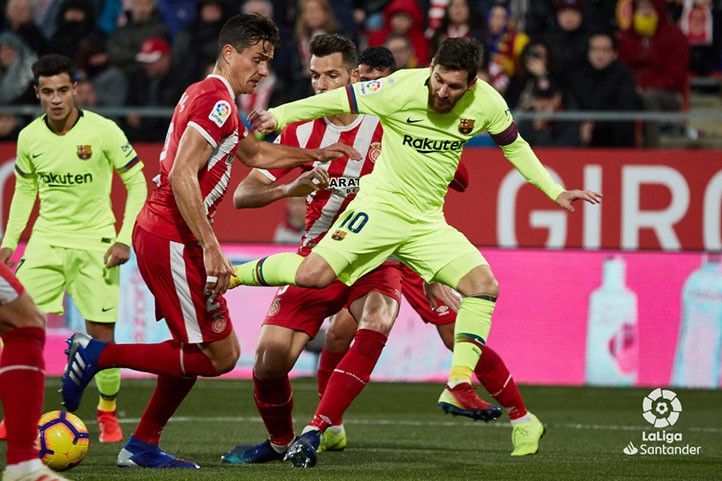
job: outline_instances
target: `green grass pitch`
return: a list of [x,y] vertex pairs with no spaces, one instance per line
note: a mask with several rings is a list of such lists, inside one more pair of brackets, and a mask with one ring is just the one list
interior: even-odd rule
[[[702,447],[700,456],[667,455],[627,456],[621,451],[630,441],[638,447],[642,444],[642,432],[657,431],[642,419],[642,399],[651,389],[522,386],[527,405],[548,427],[538,455],[512,459],[509,418],[488,424],[444,415],[435,405],[442,385],[411,383],[370,383],[345,416],[349,444],[344,452],[321,453],[317,467],[304,470],[279,462],[251,466],[223,465],[219,459],[221,453],[238,443],[249,444],[264,441],[266,433],[254,407],[251,382],[234,380],[200,380],[163,433],[162,447],[171,453],[198,462],[202,467],[199,471],[120,469],[114,463],[121,444],[105,445],[98,443],[95,418],[96,390],[90,387],[77,414],[85,420],[92,436],[88,457],[81,465],[65,474],[75,481],[252,480],[332,480],[337,481],[372,480],[492,480],[695,480],[722,480],[722,391],[675,389],[684,407],[678,423],[667,432],[682,433],[683,443]],[[121,421],[126,437],[132,432],[153,389],[154,380],[124,380],[120,401]],[[294,380],[296,430],[300,430],[313,412],[316,402],[315,380]],[[58,378],[47,380],[46,410],[59,408]],[[5,444],[0,442],[0,455],[4,460]]]

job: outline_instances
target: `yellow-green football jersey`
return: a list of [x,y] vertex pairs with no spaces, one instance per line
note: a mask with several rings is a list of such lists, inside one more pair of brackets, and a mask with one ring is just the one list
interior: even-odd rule
[[[112,121],[90,111],[79,111],[79,116],[75,125],[64,135],[58,135],[48,127],[45,114],[36,119],[21,131],[18,138],[15,169],[16,179],[16,189],[36,190],[40,200],[39,216],[33,228],[32,237],[52,245],[71,248],[107,249],[116,236],[115,221],[110,196],[114,169],[122,175],[142,169],[142,163],[121,129]],[[18,226],[9,226],[2,245],[15,246],[25,224]]]
[[484,81],[478,81],[462,97],[449,113],[438,113],[429,107],[429,69],[399,70],[387,78],[359,83],[270,109],[281,127],[291,122],[339,113],[360,113],[378,116],[383,127],[382,152],[372,172],[361,180],[360,196],[371,196],[400,209],[406,209],[428,217],[442,215],[444,197],[457,169],[463,148],[469,139],[482,132],[489,132],[502,147],[516,143],[515,148],[504,150],[507,157],[522,174],[554,200],[564,190],[550,176],[533,154],[528,145],[517,133],[511,114],[503,97]]

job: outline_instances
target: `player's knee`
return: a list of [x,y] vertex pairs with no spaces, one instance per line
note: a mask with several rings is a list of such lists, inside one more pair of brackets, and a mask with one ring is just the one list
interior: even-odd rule
[[324,288],[331,284],[335,278],[335,275],[331,269],[327,266],[317,266],[311,265],[307,267],[303,265],[298,271],[296,275],[296,285],[302,287],[320,289]]
[[206,351],[206,355],[208,355],[214,367],[219,375],[229,372],[235,368],[237,362],[240,357],[240,346],[237,339],[234,334],[231,334],[232,338],[229,337],[228,342],[222,342],[221,344],[217,344],[213,349]]
[[259,344],[256,351],[256,356],[253,369],[254,376],[259,380],[266,381],[278,378],[287,375],[290,369],[288,366],[287,355],[277,349],[276,346]]
[[362,319],[359,324],[359,329],[366,329],[375,331],[388,336],[393,325],[394,319],[394,315],[387,309],[381,307],[364,313]]
[[346,351],[349,347],[351,343],[353,336],[348,336],[343,332],[337,332],[332,328],[326,332],[325,343],[325,348],[330,351],[335,352],[341,352]]

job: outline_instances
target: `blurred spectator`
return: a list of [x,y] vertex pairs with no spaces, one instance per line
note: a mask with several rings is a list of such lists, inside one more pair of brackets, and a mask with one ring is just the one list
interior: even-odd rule
[[559,82],[559,64],[555,52],[551,50],[548,44],[543,41],[530,41],[522,51],[520,58],[520,68],[510,80],[509,86],[504,94],[506,100],[510,108],[522,108],[527,109],[531,108],[531,92],[536,81],[550,78],[556,82]]
[[427,27],[425,33],[426,38],[431,39],[438,30],[444,17],[446,14],[446,10],[450,0],[430,0],[429,7],[427,14]]
[[20,131],[25,125],[19,117],[11,113],[0,113],[0,141],[12,141],[17,140],[17,137]]
[[109,36],[121,25],[125,23],[126,19],[123,13],[123,4],[122,0],[104,0],[98,14],[98,20],[97,25],[100,31]]
[[0,26],[0,31],[11,31],[18,35],[33,52],[38,56],[42,55],[45,51],[47,47],[47,42],[41,31],[34,22],[32,5],[29,0],[8,0],[5,9],[5,16]]
[[722,7],[718,1],[715,5],[711,0],[685,0],[681,14],[680,23],[680,28],[687,38],[691,47],[691,55],[689,68],[692,73],[699,75],[706,75],[716,69],[719,61],[722,41]]
[[[667,20],[664,0],[634,0],[634,6],[632,27],[620,33],[619,40],[619,60],[631,69],[640,88],[644,109],[650,111],[677,111],[681,108],[684,96],[688,94],[688,68],[690,52],[687,40],[676,25]],[[660,126],[659,122],[645,122],[645,146],[654,147],[659,146]]]
[[280,244],[290,244],[299,245],[305,229],[305,225],[306,205],[304,197],[290,197],[286,199],[286,209],[285,220],[276,227],[274,234],[273,242]]
[[328,0],[299,0],[295,32],[296,49],[295,54],[292,58],[297,63],[292,74],[293,78],[290,87],[290,99],[294,100],[312,95],[309,70],[310,52],[310,42],[316,35],[331,33],[338,33],[343,34],[340,23],[335,16]]
[[91,82],[97,95],[97,104],[101,106],[116,107],[125,105],[128,91],[128,82],[126,77],[120,69],[111,65],[105,41],[100,35],[92,35],[81,40],[78,49],[78,56],[76,60],[76,66],[80,74],[87,80]]
[[140,51],[141,46],[145,40],[155,37],[169,38],[169,32],[167,28],[162,22],[159,14],[155,7],[155,0],[130,0],[130,10],[126,12],[127,22],[124,26],[120,27],[111,35],[108,45],[108,51],[112,63],[126,72],[137,66],[135,58],[136,53]]
[[214,63],[218,54],[218,34],[221,28],[230,15],[223,0],[198,0],[198,16],[193,23],[182,30],[174,42],[172,52],[172,63],[176,65],[183,64],[184,83],[188,85],[202,79],[205,68],[209,63]]
[[501,93],[505,93],[510,78],[514,76],[519,69],[520,55],[529,40],[528,36],[515,30],[509,8],[503,4],[496,4],[491,7],[487,14],[487,35],[484,43],[489,64],[487,71],[490,84]]
[[387,37],[384,47],[391,51],[396,63],[396,70],[407,68],[417,68],[417,61],[414,55],[414,50],[407,36],[396,34],[392,34]]
[[156,8],[160,14],[163,23],[169,30],[172,38],[176,37],[182,29],[191,24],[197,17],[197,13],[199,6],[197,0],[157,0]]
[[77,82],[76,90],[74,98],[75,104],[79,107],[86,108],[98,106],[98,96],[95,88],[92,82],[86,79],[84,79]]
[[359,44],[359,32],[360,28],[355,18],[354,13],[355,8],[353,0],[328,0],[330,4],[335,16],[341,25],[341,30],[345,36],[349,38],[357,45]]
[[27,45],[14,33],[7,31],[0,34],[0,105],[33,103],[35,99],[33,85],[33,75],[31,69],[32,65],[38,58]]
[[49,52],[59,54],[74,59],[77,57],[79,43],[84,38],[92,34],[97,32],[95,25],[95,16],[93,11],[93,7],[89,0],[62,0],[57,20],[57,28],[49,43]]
[[[636,84],[631,71],[617,60],[617,47],[615,37],[611,34],[599,34],[591,35],[589,40],[587,58],[582,67],[573,73],[571,85],[577,103],[581,110],[590,111],[633,111],[641,107],[636,91]],[[635,122],[607,121],[596,121],[581,123],[581,140],[583,144],[595,147],[633,147],[635,143]]]
[[581,0],[556,0],[555,22],[543,37],[556,53],[565,74],[583,64],[587,55],[587,47],[589,31],[584,22]]
[[486,40],[484,17],[476,11],[473,3],[469,0],[451,0],[448,5],[441,23],[438,29],[432,38],[431,43],[431,51],[433,55],[444,40],[448,38],[465,37],[469,37],[474,38],[483,46]]
[[32,1],[34,22],[42,32],[44,37],[48,39],[52,37],[57,27],[57,20],[62,2],[59,0],[36,0]]
[[[519,133],[531,146],[542,147],[572,147],[580,145],[580,130],[579,123],[574,121],[559,121],[541,117],[530,120],[524,120],[519,123]],[[531,108],[526,110],[530,112],[545,113],[564,112],[565,106],[561,89],[558,84],[548,79],[542,79],[535,82],[531,94]]]
[[[171,61],[170,45],[162,37],[154,37],[144,41],[136,58],[141,65],[129,73],[129,85],[128,106],[159,107],[175,107],[183,91],[187,85],[182,81],[182,77],[173,67]],[[159,142],[164,140],[168,124],[168,119],[163,117],[143,116],[132,114],[126,118],[127,127],[125,131],[129,139],[142,142]]]
[[[536,40],[550,33],[555,23],[558,0],[535,0],[527,2],[528,6],[525,15],[524,31],[532,40]],[[583,17],[591,31],[608,31],[616,27],[615,12],[617,7],[616,2],[622,3],[627,0],[584,0],[578,2],[583,10]]]
[[[383,24],[382,15],[383,10],[391,0],[354,0],[354,6],[353,15],[359,29],[363,32],[367,30],[372,30],[381,28]],[[440,11],[439,20],[443,17],[444,7],[442,6]],[[447,2],[449,0],[441,0]]]
[[424,37],[423,22],[423,14],[418,2],[411,0],[392,0],[384,10],[384,27],[378,31],[370,32],[367,43],[369,47],[384,45],[388,36],[392,34],[403,35],[407,37],[411,43],[416,61],[415,65],[419,67],[428,65],[430,58],[430,48],[429,41]]

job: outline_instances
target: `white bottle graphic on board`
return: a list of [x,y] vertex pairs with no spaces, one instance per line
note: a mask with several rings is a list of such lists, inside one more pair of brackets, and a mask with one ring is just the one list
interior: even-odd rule
[[720,350],[722,342],[722,272],[720,272],[720,255],[710,255],[704,259],[701,266],[690,274],[684,285],[682,292],[682,308],[679,337],[672,379],[672,384],[676,386],[713,388],[719,386],[720,374]]
[[602,285],[590,295],[586,356],[586,384],[598,385],[634,386],[637,377],[638,363],[637,296],[625,286],[625,262],[620,256],[604,259]]

